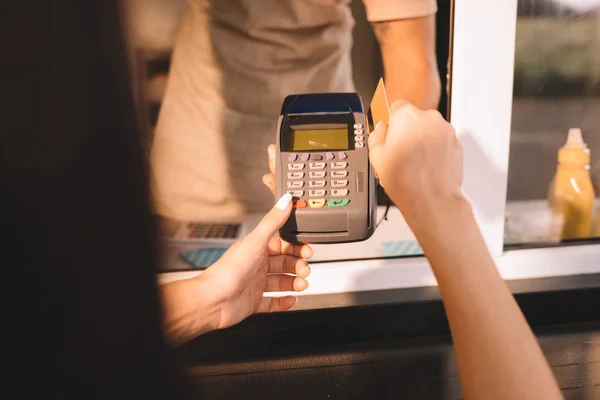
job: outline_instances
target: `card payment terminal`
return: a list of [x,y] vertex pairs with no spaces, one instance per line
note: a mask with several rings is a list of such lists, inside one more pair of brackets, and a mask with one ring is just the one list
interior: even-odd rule
[[341,243],[367,240],[375,231],[376,206],[376,184],[373,170],[369,162],[367,138],[369,127],[361,99],[357,93],[326,93],[322,94],[304,94],[287,96],[284,101],[278,123],[276,173],[278,198],[288,191],[293,196],[294,208],[290,218],[280,230],[280,237],[292,243]]

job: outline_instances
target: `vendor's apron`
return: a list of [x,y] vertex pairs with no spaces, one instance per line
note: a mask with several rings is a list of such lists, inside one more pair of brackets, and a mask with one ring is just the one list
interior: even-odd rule
[[153,193],[157,214],[180,220],[215,221],[238,217],[247,212],[264,212],[273,205],[273,196],[260,179],[268,172],[267,145],[275,142],[277,121],[283,99],[290,93],[354,91],[350,55],[354,22],[346,1],[330,0],[189,0],[189,8],[182,21],[172,61],[167,88],[161,109],[151,153],[151,162]]

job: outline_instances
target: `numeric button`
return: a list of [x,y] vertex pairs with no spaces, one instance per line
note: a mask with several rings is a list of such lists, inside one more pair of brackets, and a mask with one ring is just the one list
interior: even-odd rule
[[292,191],[288,191],[287,193],[289,193],[292,197],[297,198],[302,197],[304,195],[304,191],[300,190],[296,190]]
[[301,170],[304,168],[304,164],[300,163],[292,163],[288,164],[288,170],[294,171]]
[[348,171],[342,171],[334,170],[336,171],[331,171],[331,174],[332,178],[343,178],[347,176],[348,175]]
[[344,187],[348,185],[348,180],[332,180],[331,183],[332,187]]
[[288,172],[287,175],[288,179],[300,179],[304,177],[304,172]]
[[325,169],[326,165],[326,163],[324,162],[312,162],[310,163],[309,164],[309,168],[314,170],[318,170]]
[[293,188],[293,189],[297,188],[301,188],[304,186],[304,182],[302,181],[288,181],[287,183],[287,187],[289,188]]
[[331,164],[331,168],[334,169],[343,169],[347,167],[348,165],[348,163],[346,162],[332,162]]
[[326,185],[326,181],[324,180],[320,180],[318,181],[309,181],[309,187],[324,187]]
[[324,178],[326,175],[326,171],[310,171],[309,174],[309,178],[313,179],[316,178]]
[[321,197],[326,195],[327,191],[325,190],[309,190],[308,192],[310,197]]

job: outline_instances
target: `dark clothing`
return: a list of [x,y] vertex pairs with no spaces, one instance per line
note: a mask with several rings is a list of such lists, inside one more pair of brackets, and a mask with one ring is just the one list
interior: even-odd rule
[[57,0],[37,2],[6,0],[0,6],[0,57],[3,105],[0,150],[2,261],[4,275],[5,313],[2,324],[10,357],[3,360],[11,372],[3,380],[17,389],[15,398],[32,398],[35,392],[45,398],[137,398],[178,398],[179,376],[162,335],[160,304],[156,287],[157,251],[140,130],[136,122],[117,2],[109,0]]

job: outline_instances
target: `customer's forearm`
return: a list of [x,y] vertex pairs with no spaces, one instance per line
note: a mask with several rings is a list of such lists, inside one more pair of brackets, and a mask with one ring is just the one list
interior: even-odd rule
[[172,344],[177,345],[184,343],[204,333],[217,329],[220,311],[219,302],[210,296],[201,276],[163,284],[159,287],[163,308],[163,322],[166,339]]
[[445,306],[452,334],[465,398],[508,399],[559,399],[560,394],[553,376],[532,332],[508,288],[498,272],[477,225],[469,204],[464,200],[459,207],[450,210],[429,225],[432,229],[426,231],[416,227],[416,234],[434,271]]

